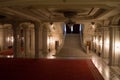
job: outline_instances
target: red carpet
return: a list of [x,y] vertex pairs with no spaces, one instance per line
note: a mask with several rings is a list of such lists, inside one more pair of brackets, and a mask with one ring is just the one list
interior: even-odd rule
[[77,60],[71,59],[73,60],[67,59],[7,59],[3,58],[5,59],[0,59],[0,80],[104,80],[103,78],[95,67],[90,59],[86,60]]

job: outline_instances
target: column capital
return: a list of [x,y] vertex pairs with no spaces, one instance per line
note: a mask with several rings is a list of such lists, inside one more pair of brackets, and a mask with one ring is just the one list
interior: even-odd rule
[[18,22],[14,22],[16,23],[12,23],[12,28],[13,30],[17,30],[20,29],[20,23]]
[[42,23],[40,22],[30,22],[35,25],[40,25]]
[[41,23],[37,22],[34,22],[34,26],[35,30],[38,30],[40,27]]
[[24,29],[22,30],[26,30],[30,27],[28,26],[30,25],[24,24],[20,26]]

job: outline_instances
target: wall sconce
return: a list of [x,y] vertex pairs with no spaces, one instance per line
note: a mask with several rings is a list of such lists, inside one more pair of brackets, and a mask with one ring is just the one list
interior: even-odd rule
[[50,22],[50,25],[53,25],[53,22]]
[[99,45],[103,46],[102,45],[102,40],[100,40]]
[[7,38],[7,41],[9,45],[13,45],[14,38],[12,37],[14,36],[11,36]]
[[95,22],[91,22],[92,27],[94,30],[95,26]]
[[53,22],[50,22],[50,28],[54,30],[55,30],[55,28]]
[[98,44],[98,39],[95,39],[95,42],[97,46]]

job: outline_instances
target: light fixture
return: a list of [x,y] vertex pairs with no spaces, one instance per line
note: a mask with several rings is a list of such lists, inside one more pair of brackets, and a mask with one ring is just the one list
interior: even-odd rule
[[52,17],[53,16],[49,16],[50,23],[50,27],[53,29],[55,29],[53,24]]
[[53,22],[50,22],[50,27],[53,28]]
[[8,36],[7,39],[7,43],[8,41],[9,45],[13,45],[14,38],[12,37],[14,36]]
[[95,26],[95,22],[91,22],[92,27],[94,30]]
[[76,22],[73,22],[70,18],[66,24],[69,25],[67,26],[71,28],[75,23]]
[[51,30],[55,30],[55,28],[53,22],[50,22],[50,26]]
[[50,22],[50,25],[53,25],[53,22]]
[[92,25],[95,25],[95,22],[91,22]]

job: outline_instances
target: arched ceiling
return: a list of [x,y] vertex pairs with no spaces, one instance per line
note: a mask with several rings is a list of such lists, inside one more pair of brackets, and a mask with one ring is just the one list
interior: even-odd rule
[[[118,0],[0,0],[0,21],[9,21],[13,20],[24,21],[37,21],[42,22],[40,21],[45,21],[47,22],[51,20],[52,21],[57,21],[55,22],[61,21],[66,21],[69,17],[73,19],[74,20],[78,21],[79,20],[83,21],[90,20],[100,20],[107,19],[109,17],[120,13],[120,1]],[[73,17],[70,17],[71,16]]]

